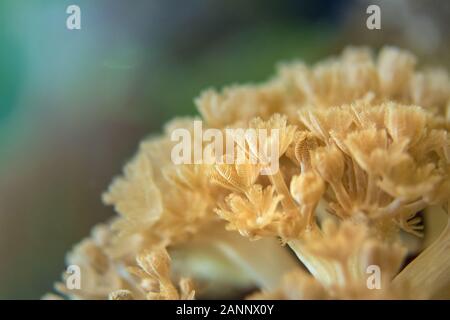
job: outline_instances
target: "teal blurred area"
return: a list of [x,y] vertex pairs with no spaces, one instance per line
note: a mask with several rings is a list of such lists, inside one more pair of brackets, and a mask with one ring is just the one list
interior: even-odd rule
[[[244,1],[172,0],[1,0],[0,8],[0,299],[36,299],[51,289],[63,270],[65,252],[88,233],[93,225],[112,216],[113,210],[102,205],[100,197],[114,175],[118,174],[143,137],[159,132],[166,121],[175,116],[196,114],[193,99],[204,89],[239,82],[255,82],[269,78],[277,62],[299,59],[309,62],[340,51],[347,44],[368,44],[379,47],[387,36],[391,44],[399,43],[406,47],[413,47],[395,28],[384,33],[369,33],[365,28],[365,1],[279,1],[257,0]],[[66,7],[76,3],[81,9],[82,30],[67,30],[66,25]],[[422,54],[441,58],[442,47]]]

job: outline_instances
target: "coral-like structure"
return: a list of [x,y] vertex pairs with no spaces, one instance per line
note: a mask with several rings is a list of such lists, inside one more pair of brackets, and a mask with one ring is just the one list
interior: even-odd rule
[[[340,57],[327,60],[310,67],[298,62],[281,65],[273,78],[263,84],[231,86],[220,92],[208,89],[195,101],[206,127],[224,130],[228,128],[261,128],[279,130],[279,171],[270,175],[261,175],[261,164],[249,163],[186,164],[176,165],[171,160],[171,151],[175,143],[169,137],[176,128],[192,129],[194,119],[175,119],[166,126],[164,135],[143,140],[134,158],[126,165],[123,175],[115,179],[103,197],[105,203],[113,206],[119,215],[107,224],[96,227],[90,237],[76,246],[68,256],[67,263],[81,266],[81,289],[68,290],[63,282],[56,285],[57,290],[71,298],[84,299],[192,299],[196,297],[235,296],[245,288],[256,288],[251,299],[416,299],[448,297],[450,293],[450,232],[448,224],[438,232],[424,227],[423,218],[428,222],[443,216],[448,223],[450,194],[450,79],[445,69],[416,70],[416,58],[409,53],[387,46],[375,58],[368,49],[348,48]],[[370,266],[376,266],[381,273],[379,288],[370,287]],[[424,236],[435,241],[419,250],[409,244]],[[405,260],[408,255],[416,257],[406,265]]]

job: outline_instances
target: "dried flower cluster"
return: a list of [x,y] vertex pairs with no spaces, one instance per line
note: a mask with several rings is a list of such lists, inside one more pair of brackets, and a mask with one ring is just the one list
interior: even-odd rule
[[[280,169],[274,175],[262,176],[260,164],[176,165],[172,163],[170,133],[177,128],[192,130],[193,119],[176,119],[168,124],[163,135],[145,140],[120,177],[116,178],[103,197],[105,204],[113,205],[119,215],[107,224],[95,228],[91,237],[78,244],[68,256],[66,263],[80,265],[83,284],[80,290],[68,290],[62,282],[56,285],[57,290],[71,298],[88,299],[185,299],[232,296],[246,288],[256,288],[250,299],[347,299],[450,298],[450,231],[448,226],[450,193],[450,80],[446,70],[416,70],[416,60],[413,55],[395,48],[384,48],[375,59],[368,49],[349,48],[340,56],[309,67],[299,62],[282,65],[275,77],[260,85],[232,86],[221,91],[207,90],[195,101],[206,126],[223,130],[230,127],[280,129],[279,157]],[[381,271],[381,289],[371,289],[367,284],[369,266],[378,266]],[[424,221],[445,221],[437,232]],[[423,235],[433,243],[418,249]],[[407,255],[416,257],[405,266]]]

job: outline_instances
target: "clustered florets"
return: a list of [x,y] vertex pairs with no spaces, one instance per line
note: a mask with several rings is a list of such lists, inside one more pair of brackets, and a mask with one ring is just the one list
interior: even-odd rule
[[[383,48],[375,60],[369,50],[349,48],[338,58],[329,59],[310,68],[301,63],[282,64],[275,77],[262,84],[229,87],[220,92],[208,89],[195,101],[207,127],[224,130],[231,127],[280,129],[279,158],[280,170],[268,176],[260,175],[261,164],[207,164],[176,165],[172,162],[170,133],[177,128],[192,130],[193,119],[175,119],[166,126],[164,135],[143,141],[136,155],[125,168],[123,175],[115,179],[103,198],[104,202],[113,206],[120,215],[94,230],[92,236],[79,244],[68,256],[68,263],[81,266],[83,279],[81,290],[70,291],[60,282],[56,289],[72,298],[103,299],[193,299],[195,294],[201,297],[215,297],[236,292],[245,287],[256,287],[258,291],[249,298],[307,299],[408,298],[426,298],[449,293],[450,281],[449,226],[445,227],[438,238],[405,268],[405,256],[418,253],[409,244],[408,233],[420,237],[424,235],[422,213],[429,219],[448,213],[450,196],[450,79],[445,70],[416,70],[416,58],[409,53],[393,48]],[[383,274],[381,290],[370,290],[365,282],[369,265],[377,265]],[[425,230],[425,236],[432,237],[432,230]]]

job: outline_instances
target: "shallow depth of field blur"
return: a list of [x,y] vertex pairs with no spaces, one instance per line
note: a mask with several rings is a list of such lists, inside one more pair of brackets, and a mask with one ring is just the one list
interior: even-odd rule
[[[196,114],[193,99],[203,89],[238,82],[255,82],[269,78],[277,61],[300,59],[311,63],[326,56],[338,53],[347,45],[369,45],[377,49],[384,44],[396,45],[410,50],[431,65],[450,66],[448,37],[450,10],[450,2],[443,0],[428,1],[412,0],[295,1],[171,0],[1,0],[0,8],[0,299],[36,299],[49,290],[63,271],[65,252],[88,233],[93,225],[113,215],[112,208],[103,206],[100,197],[114,175],[119,174],[123,165],[133,154],[139,142],[144,136],[157,133],[166,121],[174,116]],[[82,30],[66,29],[66,8],[72,4],[80,5]],[[381,9],[381,30],[368,30],[366,26],[368,4],[378,4]]]

